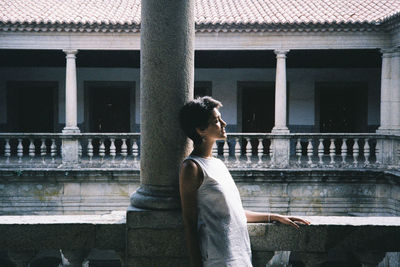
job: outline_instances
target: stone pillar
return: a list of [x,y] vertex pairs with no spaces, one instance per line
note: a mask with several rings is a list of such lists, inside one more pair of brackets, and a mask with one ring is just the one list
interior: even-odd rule
[[63,130],[63,132],[72,133],[80,132],[77,126],[77,91],[76,58],[77,50],[63,50],[66,55],[66,79],[65,90],[66,88],[65,95],[65,117],[66,125]]
[[391,63],[391,96],[392,100],[391,107],[391,132],[396,134],[400,134],[400,50],[396,49],[392,54]]
[[381,50],[382,54],[382,58],[381,81],[381,92],[380,115],[380,126],[378,131],[383,133],[384,132],[389,132],[391,123],[391,59],[392,55],[391,50],[385,50]]
[[[381,89],[380,127],[378,128],[377,133],[384,134],[396,134],[400,133],[400,57],[400,53],[394,49],[382,49]],[[379,139],[377,144],[378,150],[378,161],[383,164],[388,165],[396,164],[397,152],[397,141],[392,139],[384,138],[386,139]]]
[[275,93],[275,124],[271,132],[282,133],[288,133],[289,131],[287,127],[286,121],[287,111],[286,104],[287,100],[286,75],[286,54],[290,51],[286,50],[275,50],[276,57],[277,59],[276,70]]
[[188,266],[185,250],[185,244],[180,207],[179,188],[179,170],[182,160],[189,152],[188,140],[180,129],[178,118],[179,111],[184,104],[193,97],[194,63],[194,0],[176,0],[172,1],[156,0],[142,1],[141,12],[142,17],[141,26],[141,58],[140,89],[141,135],[140,188],[131,195],[131,205],[127,213],[127,266]]
[[[275,50],[277,61],[276,70],[275,93],[275,125],[272,130],[272,133],[284,135],[289,133],[286,120],[287,114],[287,109],[286,105],[287,101],[286,60],[286,55],[288,52],[288,50]],[[290,141],[289,137],[282,136],[272,140],[273,144],[274,161],[275,167],[285,167],[289,165],[290,151]]]
[[[77,88],[76,65],[76,58],[77,50],[63,50],[66,54],[66,73],[65,96],[65,120],[66,124],[62,132],[67,135],[69,134],[80,133],[80,131],[77,125]],[[67,137],[62,139],[62,160],[64,165],[76,164],[79,160],[78,151],[79,141],[76,139]]]
[[140,187],[131,197],[131,203],[134,207],[150,209],[176,209],[180,207],[179,192],[179,170],[181,162],[188,151],[187,139],[181,130],[178,119],[179,110],[193,95],[194,69],[194,16],[193,12],[194,6],[193,0],[188,1],[180,0],[167,2],[160,0],[142,1],[141,46],[141,62],[140,83],[141,97],[140,101],[141,123],[141,136]]

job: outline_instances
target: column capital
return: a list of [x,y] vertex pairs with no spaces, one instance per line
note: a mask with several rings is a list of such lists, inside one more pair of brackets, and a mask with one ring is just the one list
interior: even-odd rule
[[291,50],[287,49],[275,49],[274,52],[276,54],[277,58],[285,58],[287,53]]
[[385,58],[389,58],[395,56],[400,56],[400,48],[398,47],[391,47],[389,48],[381,48],[380,51],[382,53],[382,57]]
[[67,56],[67,57],[72,56],[76,57],[75,56],[78,52],[78,50],[76,49],[64,49],[62,50]]

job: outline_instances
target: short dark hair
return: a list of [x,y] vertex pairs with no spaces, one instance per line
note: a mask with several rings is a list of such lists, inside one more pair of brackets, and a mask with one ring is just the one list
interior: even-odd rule
[[220,101],[216,100],[209,96],[205,96],[203,97],[199,97],[185,104],[181,109],[179,115],[180,124],[182,129],[189,138],[193,140],[194,144],[200,144],[202,141],[201,136],[197,133],[196,128],[205,129],[208,127],[210,118],[212,114],[214,108],[222,107],[222,103]]

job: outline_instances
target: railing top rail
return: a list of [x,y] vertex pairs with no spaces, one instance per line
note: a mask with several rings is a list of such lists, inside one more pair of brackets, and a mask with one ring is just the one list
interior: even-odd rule
[[76,133],[72,134],[68,133],[69,134],[61,133],[0,133],[0,138],[16,138],[20,137],[21,138],[76,138],[81,139],[86,137],[99,138],[103,138],[116,137],[116,138],[140,136],[140,133]]
[[[390,134],[368,133],[290,133],[286,134],[266,133],[227,133],[228,137],[234,137],[271,138],[269,139],[278,138],[313,138],[317,137],[330,138],[340,138],[344,137],[349,138],[372,138],[381,139],[386,138],[400,140],[400,134]],[[75,138],[79,139],[88,138],[121,138],[125,137],[127,138],[140,136],[142,134],[140,132],[132,133],[67,133],[69,134],[61,133],[27,133],[10,132],[6,133],[0,133],[0,138],[59,138]]]
[[395,135],[385,135],[374,133],[291,133],[285,134],[263,133],[227,133],[228,137],[250,137],[257,138],[255,137],[264,138],[272,138],[270,139],[277,138],[310,138],[319,137],[330,138],[328,137],[337,138],[341,137],[352,138],[386,138],[384,137],[393,138],[400,137]]

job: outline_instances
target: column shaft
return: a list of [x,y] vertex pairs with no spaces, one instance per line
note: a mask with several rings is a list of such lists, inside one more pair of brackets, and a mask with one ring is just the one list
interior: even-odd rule
[[179,0],[173,1],[153,0],[151,1],[142,1],[141,44],[141,63],[140,82],[141,98],[140,102],[141,124],[141,186],[131,197],[131,206],[152,209],[173,209],[179,207],[179,183],[178,179],[180,163],[188,151],[187,139],[179,127],[178,114],[180,109],[193,95],[194,65],[194,0]]
[[286,86],[286,54],[289,50],[275,50],[276,58],[277,58],[276,71],[275,94],[275,125],[272,132],[281,132],[285,133],[289,131],[286,124],[286,103],[287,99]]
[[391,121],[391,77],[391,55],[390,51],[382,50],[382,59],[381,82],[381,95],[380,118],[380,124],[379,131],[386,131],[390,129]]
[[74,132],[79,132],[79,128],[77,126],[77,89],[76,66],[76,58],[77,50],[63,50],[66,54],[66,73],[65,96],[65,122],[66,124],[63,132],[73,133]]
[[399,51],[395,51],[392,55],[391,62],[391,97],[392,101],[391,106],[391,124],[392,132],[395,133],[400,133],[400,53]]

